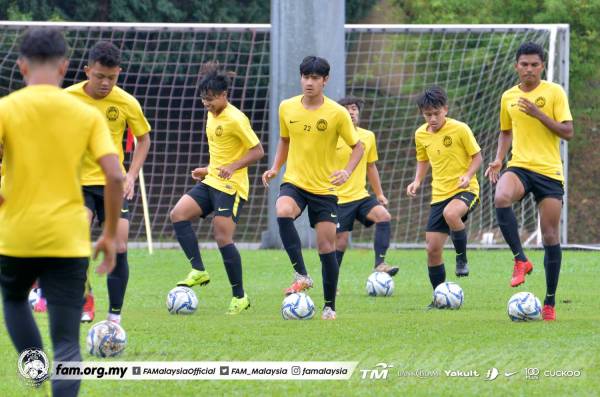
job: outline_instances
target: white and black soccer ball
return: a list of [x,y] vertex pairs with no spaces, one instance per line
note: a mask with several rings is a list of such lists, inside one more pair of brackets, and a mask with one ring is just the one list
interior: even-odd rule
[[86,339],[88,352],[93,356],[105,358],[106,357],[113,357],[121,354],[124,350],[127,343],[127,337],[123,328],[118,323],[106,320],[97,323],[92,326],[89,331]]
[[457,283],[451,282],[444,282],[436,287],[433,293],[433,303],[436,308],[443,309],[459,309],[462,305],[464,301],[464,294],[462,289]]
[[28,299],[29,304],[32,310],[33,310],[35,306],[39,301],[41,299],[40,288],[32,288],[29,294]]
[[195,312],[197,308],[198,304],[198,299],[196,295],[192,289],[184,286],[179,286],[174,288],[168,293],[166,301],[167,308],[170,314],[191,314]]
[[513,321],[534,321],[542,319],[542,307],[539,299],[529,292],[520,292],[513,295],[509,300],[507,309],[509,318]]
[[384,297],[392,295],[395,287],[394,282],[391,276],[385,272],[374,272],[367,278],[366,289],[369,296],[384,296]]
[[307,320],[313,318],[315,311],[315,307],[311,298],[306,293],[293,293],[284,299],[281,310],[282,317],[286,320]]

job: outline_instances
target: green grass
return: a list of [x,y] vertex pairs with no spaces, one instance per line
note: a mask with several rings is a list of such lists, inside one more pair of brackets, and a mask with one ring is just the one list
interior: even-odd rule
[[[284,395],[394,395],[427,396],[443,394],[485,396],[520,395],[535,396],[558,395],[598,395],[600,391],[600,314],[598,300],[598,253],[564,252],[558,298],[556,323],[511,323],[506,314],[506,302],[514,292],[528,290],[543,298],[545,291],[542,251],[532,251],[530,256],[536,268],[523,287],[514,290],[508,286],[512,265],[508,251],[474,251],[470,253],[471,276],[458,281],[465,292],[465,306],[459,311],[423,311],[432,298],[423,250],[391,251],[388,256],[389,262],[400,265],[401,271],[395,278],[395,294],[389,298],[369,298],[365,292],[365,282],[371,267],[372,253],[366,249],[347,252],[341,271],[336,322],[326,322],[317,318],[305,322],[283,321],[279,313],[283,288],[289,285],[293,273],[284,251],[242,251],[246,290],[252,301],[252,308],[238,317],[224,316],[230,300],[230,290],[218,251],[204,251],[203,255],[212,279],[210,286],[196,290],[200,301],[198,310],[193,316],[171,316],[164,307],[166,294],[189,270],[181,253],[173,250],[158,251],[152,257],[140,250],[130,252],[131,273],[123,321],[129,340],[125,353],[117,360],[138,361],[255,361],[359,361],[357,369],[350,381],[83,381],[80,395],[85,396]],[[0,364],[0,396],[33,396],[31,389],[22,386],[16,368],[17,355],[0,320],[0,348],[3,358]],[[525,367],[538,367],[540,371],[562,369],[582,370],[580,378],[553,378],[541,376],[539,380],[525,380]],[[319,308],[322,303],[320,267],[316,253],[310,250],[304,254],[316,286],[310,293]],[[387,380],[362,380],[359,369],[370,369],[380,361],[395,365]],[[104,279],[94,276],[93,282],[100,320],[107,305]],[[420,369],[441,371],[441,376],[432,378],[398,377],[398,370],[413,371]],[[449,378],[443,370],[478,370],[480,378]],[[36,314],[46,348],[50,347],[45,314]],[[498,368],[502,374],[494,381],[484,381],[485,373],[492,367]],[[448,262],[448,280],[455,280],[452,261]],[[503,376],[504,371],[520,371],[512,377]],[[84,325],[81,336],[82,347],[88,327]],[[85,360],[94,360],[85,353]]]

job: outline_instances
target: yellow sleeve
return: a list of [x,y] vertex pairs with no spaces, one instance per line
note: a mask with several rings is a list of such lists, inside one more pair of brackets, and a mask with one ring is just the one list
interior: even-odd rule
[[427,161],[429,160],[425,147],[420,140],[417,135],[415,138],[416,150],[416,157],[417,161]]
[[464,124],[464,129],[462,129],[461,139],[466,151],[470,157],[482,151],[476,140],[472,131],[468,125]]
[[553,103],[553,111],[554,119],[559,122],[569,121],[573,120],[570,110],[567,96],[565,92],[562,87],[558,86],[555,93],[555,97]]
[[504,94],[501,99],[500,120],[500,127],[501,131],[513,130],[512,129],[512,123],[510,115],[508,111]]
[[147,134],[151,129],[150,125],[143,113],[141,106],[137,100],[133,99],[129,106],[129,110],[126,121],[128,126],[131,130],[132,134],[137,137]]
[[257,136],[253,130],[247,117],[240,117],[236,122],[237,125],[236,132],[237,135],[240,139],[245,148],[249,149],[257,146],[260,142]]
[[359,136],[357,131],[352,122],[349,112],[345,110],[338,112],[338,122],[337,128],[338,136],[341,136],[344,141],[351,147],[355,146],[359,140]]
[[371,142],[370,150],[367,154],[367,163],[373,163],[377,161],[378,159],[378,155],[375,136],[374,134],[371,134],[370,138]]
[[94,111],[90,127],[91,131],[88,143],[88,150],[94,159],[98,159],[109,154],[118,154],[117,150],[112,140],[110,131],[106,121],[98,111]]
[[282,102],[279,107],[279,119],[280,129],[279,133],[280,137],[287,138],[289,138],[289,131],[286,123],[284,117],[284,103]]

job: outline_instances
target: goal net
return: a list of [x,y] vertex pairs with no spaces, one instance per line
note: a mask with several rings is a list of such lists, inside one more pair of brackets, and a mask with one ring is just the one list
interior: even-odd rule
[[[480,241],[485,233],[495,233],[496,239],[501,242],[493,207],[493,188],[483,177],[483,169],[495,154],[498,129],[499,100],[503,91],[516,84],[516,75],[512,68],[516,49],[523,41],[534,41],[544,46],[550,54],[548,78],[562,83],[566,81],[565,56],[560,57],[560,29],[555,26],[473,26],[469,27],[346,25],[346,92],[363,98],[367,101],[362,116],[362,126],[375,132],[378,141],[380,173],[384,190],[390,201],[389,208],[394,220],[392,238],[395,243],[422,243],[429,206],[430,191],[427,179],[418,198],[409,200],[404,190],[415,175],[414,131],[423,122],[415,104],[415,97],[426,87],[434,83],[447,89],[450,100],[449,116],[470,124],[483,151],[484,165],[478,175],[481,186],[481,202],[469,220],[470,241]],[[206,115],[197,91],[199,70],[204,62],[216,60],[227,70],[236,73],[229,96],[232,103],[247,114],[266,151],[269,133],[278,133],[269,129],[269,25],[240,25],[106,24],[58,23],[58,27],[64,31],[71,49],[71,61],[64,86],[83,80],[88,50],[98,40],[110,40],[122,50],[124,59],[119,85],[139,100],[153,128],[152,147],[144,168],[152,233],[155,241],[175,241],[168,213],[181,196],[195,184],[190,175],[191,169],[208,163],[208,149],[204,131]],[[236,241],[258,243],[268,223],[267,194],[259,178],[268,166],[266,156],[259,164],[250,167],[250,198],[238,224]],[[0,28],[0,97],[24,86],[16,65],[18,36],[30,25],[52,25],[48,23],[18,23],[2,22]],[[528,199],[515,206],[525,240],[537,230],[537,215],[533,201]],[[142,203],[138,193],[130,207],[132,211],[131,241],[145,241]],[[200,241],[212,241],[209,221],[196,224]],[[373,231],[355,227],[353,238],[357,242],[370,240]]]

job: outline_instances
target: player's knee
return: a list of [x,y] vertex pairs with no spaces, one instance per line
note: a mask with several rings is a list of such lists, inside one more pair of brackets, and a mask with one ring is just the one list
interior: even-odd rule
[[549,246],[555,245],[560,243],[559,240],[559,236],[558,229],[553,228],[549,230],[542,230],[542,240],[544,245]]
[[221,247],[231,244],[233,241],[233,234],[230,228],[225,226],[219,225],[215,222],[213,225],[213,232],[214,238],[220,248]]
[[389,222],[391,221],[391,216],[389,212],[384,208],[382,207],[380,210],[375,213],[375,221],[376,223]]
[[497,190],[494,197],[494,204],[496,208],[503,208],[510,207],[512,204],[512,200],[510,195],[506,193],[501,192]]
[[435,258],[441,256],[442,252],[442,247],[440,247],[434,244],[428,243],[426,247],[426,250],[429,258]]
[[348,241],[346,237],[339,233],[336,239],[336,250],[339,251],[345,251],[347,247]]
[[287,204],[277,204],[276,209],[277,217],[281,217],[294,218],[294,210],[292,206]]
[[323,240],[325,241],[318,241],[317,244],[317,248],[319,253],[329,253],[334,251],[335,247],[333,242],[328,240]]
[[127,242],[117,242],[117,248],[116,246],[117,253],[123,253],[127,252]]
[[171,222],[174,223],[187,220],[185,216],[184,217],[185,214],[176,207],[171,210],[169,215],[170,217]]
[[461,215],[459,211],[455,209],[447,207],[446,207],[443,212],[443,216],[447,223],[453,223],[453,224],[457,222],[461,219]]

